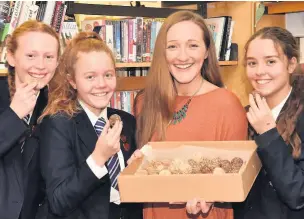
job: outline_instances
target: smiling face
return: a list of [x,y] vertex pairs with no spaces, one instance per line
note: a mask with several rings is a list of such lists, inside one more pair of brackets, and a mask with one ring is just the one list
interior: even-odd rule
[[166,54],[166,58],[170,72],[174,79],[176,85],[185,84],[189,84],[198,80],[201,80],[201,69],[204,62],[208,55],[203,37],[203,31],[198,25],[191,21],[183,21],[173,25],[167,32]]
[[40,89],[47,85],[53,76],[55,72],[57,66],[58,54],[58,48],[59,46],[56,38],[49,34],[41,32],[28,32],[18,37],[17,42],[18,46],[14,54],[8,53],[7,58],[9,64],[15,68],[15,73],[21,82],[26,83],[30,83],[36,81],[38,85],[37,85],[36,89]]
[[105,52],[94,52],[96,51],[87,53],[81,52],[78,53],[78,58],[74,67],[75,71],[75,79],[69,81],[72,87],[77,90],[77,98],[81,100],[95,115],[99,116],[101,112],[108,104],[116,88],[116,80],[115,69],[114,64],[110,56]]
[[275,99],[278,101],[271,101],[277,103],[277,104],[285,98],[289,92],[291,88],[289,81],[290,75],[294,71],[296,64],[296,58],[294,57],[289,61],[279,46],[275,47],[273,40],[257,38],[250,43],[247,51],[246,62],[246,69],[248,78],[256,92],[267,99]]

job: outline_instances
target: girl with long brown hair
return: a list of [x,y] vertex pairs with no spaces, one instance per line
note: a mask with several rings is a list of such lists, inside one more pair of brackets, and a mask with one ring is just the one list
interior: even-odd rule
[[[220,70],[216,56],[214,42],[206,24],[201,16],[189,11],[180,11],[169,16],[165,21],[160,30],[157,38],[152,62],[147,80],[146,87],[142,94],[138,96],[136,104],[137,124],[137,141],[140,148],[150,141],[185,141],[230,140],[246,140],[247,123],[244,109],[236,96],[231,92],[224,88],[220,75]],[[146,219],[172,218],[176,219],[195,218],[232,218],[232,208],[227,209],[214,207],[209,211],[211,204],[203,201],[194,199],[184,204],[172,205],[168,203],[155,203],[147,204],[143,214]],[[130,161],[141,155],[138,150]]]
[[7,52],[8,76],[0,79],[0,119],[1,123],[0,130],[0,212],[1,218],[18,219],[34,219],[39,205],[43,200],[44,194],[42,191],[41,177],[39,172],[38,151],[38,145],[35,139],[39,132],[39,128],[36,128],[37,120],[46,105],[48,92],[47,85],[53,76],[55,72],[60,51],[59,40],[57,33],[49,26],[43,23],[36,21],[27,21],[16,28],[12,35],[8,37]]
[[247,201],[235,207],[235,214],[236,218],[253,219],[257,218],[262,219],[297,219],[304,218],[304,109],[304,74],[297,67],[299,56],[299,49],[296,41],[290,32],[285,29],[278,27],[266,27],[255,33],[248,41],[245,47],[245,62],[247,75],[255,91],[254,94],[250,94],[249,99],[250,105],[247,115],[250,125],[250,137],[254,139],[258,146],[257,152],[262,162],[263,167],[247,199]]
[[[130,219],[142,219],[142,208],[140,204],[121,204],[117,180],[117,176],[125,167],[127,161],[136,148],[135,137],[135,118],[126,112],[107,107],[116,87],[115,61],[112,52],[102,40],[99,35],[93,32],[82,32],[73,38],[65,50],[61,58],[54,78],[50,83],[50,94],[48,104],[42,116],[40,141],[41,153],[41,171],[46,184],[47,201],[43,207],[48,218],[83,219],[117,219],[121,218]],[[121,117],[111,129],[109,122],[112,116],[116,118]]]

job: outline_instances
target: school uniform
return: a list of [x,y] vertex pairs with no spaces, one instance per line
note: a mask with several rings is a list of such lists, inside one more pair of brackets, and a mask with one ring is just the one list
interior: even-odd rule
[[79,107],[82,109],[71,117],[59,112],[56,116],[49,116],[43,119],[40,145],[41,143],[41,166],[42,174],[46,183],[47,201],[44,208],[48,219],[62,218],[69,219],[116,219],[120,218],[129,219],[142,219],[142,208],[141,204],[121,204],[118,190],[111,185],[110,176],[107,164],[101,167],[96,164],[91,156],[96,144],[98,138],[97,131],[93,128],[101,116],[106,122],[112,114],[118,114],[121,118],[123,122],[123,128],[120,141],[121,149],[117,154],[120,169],[123,170],[127,161],[136,149],[135,134],[135,120],[133,116],[123,111],[110,108],[104,109],[99,117],[95,115],[80,102]]
[[19,118],[16,114],[9,106],[11,101],[6,77],[0,77],[0,148],[0,219],[31,219],[35,218],[36,211],[44,196],[44,190],[41,181],[41,177],[38,165],[39,161],[38,145],[34,139],[39,131],[39,128],[36,129],[37,121],[47,103],[47,87],[41,90],[38,97],[35,108],[26,121]]
[[[245,202],[241,203],[234,203],[234,209],[235,219],[304,219],[304,111],[302,111],[296,122],[296,130],[301,140],[301,153],[299,159],[293,159],[291,155],[292,153],[292,149],[291,145],[286,145],[283,139],[278,132],[276,127],[260,135],[256,134],[255,139],[258,146],[257,151],[263,166]],[[280,112],[285,110],[287,106],[289,96],[276,107],[272,111],[273,116],[276,120],[280,116]]]

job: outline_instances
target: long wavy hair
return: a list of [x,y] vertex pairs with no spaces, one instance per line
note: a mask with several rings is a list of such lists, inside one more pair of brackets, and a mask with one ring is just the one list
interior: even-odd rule
[[171,76],[166,59],[166,50],[167,32],[173,25],[183,21],[190,21],[196,24],[201,28],[205,45],[208,52],[208,56],[205,60],[201,69],[201,74],[204,79],[220,87],[224,86],[222,82],[213,39],[211,34],[203,18],[199,15],[190,11],[179,11],[169,16],[164,22],[158,34],[155,45],[153,58],[147,78],[145,89],[138,94],[135,103],[135,113],[137,116],[137,142],[140,148],[149,141],[155,133],[157,140],[164,140],[166,128],[174,113],[174,104],[176,96],[176,92],[172,76]]
[[[291,95],[287,101],[278,118],[277,123],[277,128],[280,134],[286,143],[292,146],[293,150],[292,154],[294,158],[298,158],[301,153],[301,140],[296,130],[297,120],[300,114],[303,110],[304,104],[304,76],[301,68],[298,66],[290,77],[290,83],[293,88]],[[247,57],[247,53],[249,45],[254,39],[258,38],[265,39],[269,39],[273,41],[277,49],[280,49],[287,58],[289,62],[294,56],[299,61],[299,48],[295,38],[293,36],[288,30],[278,27],[265,27],[254,34],[247,42],[245,46],[245,58]],[[252,139],[255,132],[251,129],[249,131],[249,135]]]
[[49,84],[49,96],[48,103],[43,113],[39,119],[39,123],[46,115],[54,115],[58,113],[64,113],[68,116],[71,117],[80,110],[77,100],[77,91],[69,84],[69,79],[75,80],[75,65],[77,61],[79,53],[100,52],[104,52],[108,54],[115,65],[115,60],[111,50],[96,32],[81,32],[76,36],[74,37],[65,49],[59,61],[59,63],[55,73],[55,75]]
[[[14,55],[18,47],[18,38],[23,35],[30,32],[39,32],[48,34],[52,36],[57,40],[58,46],[58,58],[60,54],[60,44],[59,37],[55,30],[51,27],[45,23],[34,20],[30,20],[25,22],[15,29],[11,36],[8,36],[7,41],[7,52],[8,52]],[[14,95],[16,90],[15,83],[15,69],[14,67],[9,65],[9,63],[6,63],[6,67],[8,68],[8,80],[10,96],[12,98]]]

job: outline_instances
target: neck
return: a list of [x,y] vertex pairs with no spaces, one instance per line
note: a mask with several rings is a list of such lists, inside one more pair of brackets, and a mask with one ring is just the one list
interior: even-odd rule
[[195,94],[201,87],[203,80],[204,80],[200,74],[199,76],[195,78],[195,79],[190,82],[186,84],[182,84],[177,82],[178,81],[174,81],[175,83],[176,88],[178,96],[191,96]]
[[266,97],[266,100],[270,109],[272,109],[276,107],[278,105],[286,98],[289,93],[291,89],[291,86],[289,85],[287,86],[278,93],[276,93],[271,96]]

